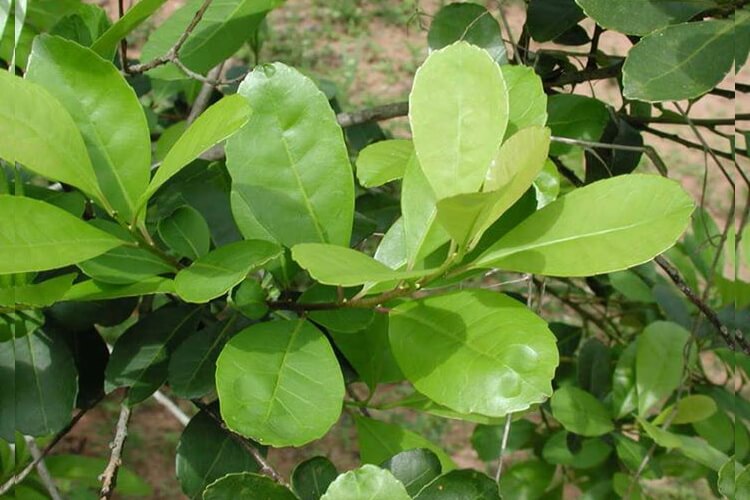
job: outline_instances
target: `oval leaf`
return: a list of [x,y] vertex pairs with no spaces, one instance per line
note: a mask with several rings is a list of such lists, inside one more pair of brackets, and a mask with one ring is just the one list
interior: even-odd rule
[[638,415],[644,415],[654,405],[668,396],[680,385],[682,379],[684,364],[683,350],[690,336],[689,332],[677,324],[664,321],[658,321],[649,325],[637,339],[637,350],[635,366],[637,392],[638,396]]
[[291,476],[291,484],[293,492],[302,500],[318,500],[322,497],[329,486],[338,476],[338,471],[331,461],[324,457],[318,456],[307,460],[297,465],[294,469]]
[[603,27],[623,33],[635,35],[646,35],[657,29],[673,24],[687,21],[703,11],[717,6],[714,0],[629,0],[625,2],[613,2],[609,0],[575,0],[585,13]]
[[168,217],[159,221],[158,232],[160,237],[170,249],[180,256],[195,260],[209,252],[210,243],[210,230],[207,223],[200,212],[189,206],[181,206]]
[[410,158],[414,150],[413,143],[409,140],[386,140],[369,145],[360,152],[356,164],[356,171],[358,180],[363,187],[372,188],[403,177]]
[[501,69],[508,90],[509,100],[509,111],[508,124],[505,134],[505,141],[519,130],[533,126],[544,126],[547,121],[547,96],[544,91],[542,80],[531,67],[519,65],[503,65]]
[[452,3],[440,9],[431,21],[428,36],[429,47],[434,50],[440,49],[457,41],[465,41],[486,50],[497,63],[501,64],[507,62],[506,52],[501,30],[497,21],[487,9],[475,3]]
[[403,485],[388,471],[379,468],[373,465],[365,465],[359,468],[341,475],[330,485],[326,493],[321,500],[409,500],[410,498]]
[[553,415],[563,426],[566,430],[582,436],[595,437],[611,432],[614,428],[612,419],[606,407],[590,393],[572,386],[566,386],[559,389],[552,395],[551,406]]
[[227,475],[211,484],[205,491],[203,495],[203,500],[235,500],[245,498],[254,498],[266,500],[297,500],[296,496],[288,489],[266,476],[250,473],[236,473]]
[[415,498],[419,500],[446,500],[455,499],[500,500],[497,483],[485,475],[477,471],[468,470],[458,470],[452,471],[440,477],[431,483],[420,492]]
[[440,461],[434,453],[427,449],[414,449],[401,452],[389,459],[381,465],[383,468],[389,470],[405,487],[410,496],[414,496],[437,477],[441,474],[441,466]]

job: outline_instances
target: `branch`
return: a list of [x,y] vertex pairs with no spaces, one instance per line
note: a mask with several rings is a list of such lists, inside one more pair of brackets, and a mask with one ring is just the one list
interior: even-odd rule
[[404,101],[390,104],[383,105],[351,112],[344,112],[337,114],[336,118],[340,126],[344,128],[353,126],[373,121],[380,121],[407,115],[409,108],[409,103]]
[[[619,116],[631,124],[648,124],[653,123],[679,125],[691,125],[688,121],[684,119],[669,116],[647,117],[631,116],[624,113]],[[736,121],[741,121],[750,120],[750,114],[738,114],[733,118],[704,119],[698,118],[692,118],[691,120],[694,125],[712,128],[720,125],[734,126]]]
[[593,69],[585,69],[571,73],[562,73],[559,77],[544,82],[545,88],[579,84],[583,82],[619,77],[623,63],[620,62],[606,67]]
[[[677,143],[689,148],[704,151],[706,149],[700,144],[684,139],[676,134],[672,134],[643,125],[639,127],[644,131],[661,138],[669,140]],[[719,157],[730,160],[734,160],[732,154],[720,151],[711,150]]]
[[640,152],[647,155],[661,175],[666,176],[668,172],[667,166],[652,146],[634,146],[606,143],[591,141],[573,139],[562,137],[552,136],[551,140],[558,143],[580,146],[586,148],[600,148],[636,152]]
[[124,401],[121,405],[115,436],[111,446],[112,450],[109,461],[101,477],[102,485],[100,492],[100,500],[109,500],[114,492],[119,468],[122,463],[121,457],[127,436],[127,428],[131,414],[131,409]]
[[208,82],[204,82],[194,102],[186,121],[187,121],[188,125],[195,121],[196,118],[205,110],[209,103],[214,90],[217,85],[211,82],[218,82],[225,63],[222,62],[210,71],[207,76]]
[[26,437],[26,442],[33,459],[38,461],[36,465],[37,472],[41,481],[47,490],[52,500],[62,500],[62,496],[57,488],[53,479],[45,465],[41,452],[38,447],[34,438],[32,437]]

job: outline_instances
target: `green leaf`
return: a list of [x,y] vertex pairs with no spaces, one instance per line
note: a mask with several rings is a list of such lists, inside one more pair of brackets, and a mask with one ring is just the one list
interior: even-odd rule
[[452,3],[442,7],[432,19],[428,35],[428,44],[431,50],[437,50],[459,41],[465,41],[486,50],[499,65],[507,62],[506,51],[499,24],[489,11],[480,5],[468,2],[466,3]]
[[[750,52],[750,10],[746,5],[744,8],[736,10],[734,19],[735,27],[735,52],[734,62],[737,73],[745,66]],[[746,147],[748,143],[746,137]],[[750,474],[748,476],[750,480]],[[750,497],[750,493],[747,495]],[[745,229],[747,230],[747,225]]]
[[[187,39],[180,51],[180,61],[192,70],[204,74],[219,63],[227,59],[240,49],[244,43],[252,39],[267,12],[282,4],[284,0],[226,0],[219,2],[215,2],[209,6],[201,20]],[[183,7],[174,13],[150,35],[141,55],[141,59],[146,61],[165,54],[185,31],[197,11],[203,3],[203,0],[189,0]],[[186,77],[174,66],[170,64],[148,72],[152,77],[170,79],[180,79]]]
[[623,95],[629,99],[651,102],[674,101],[697,97],[707,92],[716,86],[732,68],[734,61],[734,22],[727,20],[709,20],[666,27],[642,38],[630,51],[623,68]]
[[544,162],[542,170],[538,173],[533,182],[538,208],[542,208],[558,198],[560,192],[561,176],[557,168],[553,162],[549,159]]
[[551,399],[551,406],[553,415],[563,426],[566,430],[582,436],[595,437],[611,432],[614,427],[611,417],[606,407],[590,393],[573,386],[565,386],[555,391]]
[[414,496],[421,490],[441,474],[442,468],[439,458],[434,453],[427,449],[413,449],[411,450],[403,451],[392,457],[381,465],[381,467],[391,472],[405,487],[409,495]]
[[177,446],[175,464],[177,478],[183,492],[189,499],[202,499],[204,490],[213,482],[231,473],[258,471],[258,465],[250,454],[241,444],[234,440],[230,433],[222,429],[208,413],[201,411],[191,418],[181,435]]
[[257,320],[263,318],[268,312],[269,308],[266,302],[267,294],[259,282],[253,279],[245,279],[235,290],[232,297],[232,302],[235,308],[239,311],[246,317],[253,320]]
[[360,152],[356,164],[356,171],[359,182],[362,186],[368,188],[377,187],[403,177],[410,158],[414,150],[413,143],[409,140],[386,140],[369,145]]
[[416,73],[410,99],[410,119],[415,149],[419,163],[438,199],[458,194],[476,192],[482,184],[488,169],[497,152],[505,132],[508,120],[508,94],[501,70],[486,51],[465,42],[459,42],[432,53]]
[[294,69],[280,63],[258,67],[240,85],[238,92],[249,100],[254,112],[247,125],[226,144],[227,166],[232,177],[234,192],[246,205],[261,231],[289,247],[302,242],[317,242],[348,246],[351,234],[354,205],[353,177],[342,132],[326,97],[311,80]]
[[502,65],[501,69],[508,90],[509,100],[509,118],[504,140],[506,140],[518,131],[525,128],[535,126],[544,126],[547,121],[547,96],[544,91],[542,80],[531,67],[520,65]]
[[170,249],[180,256],[195,260],[208,253],[210,246],[210,230],[207,223],[200,212],[189,206],[185,205],[177,209],[169,217],[159,220],[158,231],[160,237]]
[[638,414],[642,416],[653,406],[671,394],[680,384],[683,376],[684,360],[683,350],[690,337],[690,333],[677,324],[664,321],[658,321],[648,325],[637,340],[636,371],[636,379],[638,398]]
[[402,483],[397,480],[389,471],[381,469],[373,465],[364,465],[359,468],[340,475],[330,486],[321,500],[409,500],[410,498]]
[[[372,309],[362,308],[339,308],[330,310],[310,311],[309,315],[310,319],[326,328],[330,332],[353,333],[366,329],[372,322],[375,314]],[[307,304],[316,303],[335,303],[339,300],[337,288],[317,285],[307,289],[299,298],[298,302]],[[350,299],[353,293],[346,292],[343,297]],[[357,338],[362,339],[358,334]]]
[[399,425],[391,424],[365,417],[355,416],[355,421],[360,452],[360,458],[363,463],[380,464],[401,452],[414,449],[427,449],[434,453],[439,459],[443,470],[447,471],[455,469],[456,465],[448,455],[438,446],[419,435],[406,429]]
[[571,467],[578,469],[588,469],[596,467],[600,465],[608,458],[612,451],[612,447],[602,439],[585,439],[581,442],[579,450],[573,451],[569,448],[567,442],[569,435],[566,431],[560,431],[551,436],[546,442],[542,451],[542,456],[547,463]]
[[139,202],[139,208],[143,207],[151,196],[167,181],[206,150],[230,137],[246,123],[251,115],[251,109],[246,100],[241,96],[236,94],[225,97],[210,107],[195,120],[180,137],[167,154]]
[[503,472],[499,485],[500,491],[504,498],[513,499],[517,498],[521,499],[534,500],[540,499],[545,497],[545,492],[549,485],[555,472],[555,467],[539,460],[532,459],[527,461],[516,463]]
[[254,325],[242,331],[228,342],[218,359],[216,377],[222,416],[230,429],[264,444],[275,446],[300,446],[323,436],[337,420],[341,412],[344,389],[343,377],[334,353],[325,336],[316,328],[304,320],[290,321],[281,320]]
[[347,287],[360,285],[370,282],[376,282],[402,280],[417,278],[429,273],[423,270],[407,271],[396,271],[382,264],[366,254],[348,248],[332,245],[316,243],[305,243],[295,245],[292,250],[292,257],[301,267],[308,271],[313,278],[322,284],[343,286]]
[[73,119],[81,133],[103,194],[121,220],[131,221],[135,213],[135,204],[148,185],[151,159],[151,146],[148,126],[144,112],[136,94],[112,63],[104,60],[91,50],[61,38],[42,35],[35,38],[26,78],[46,88],[65,108]]
[[[502,423],[504,419],[497,417],[490,417],[476,413],[464,413],[453,410],[443,405],[438,404],[431,400],[426,396],[415,391],[401,399],[382,406],[380,407],[384,409],[401,408],[406,408],[433,415],[443,418],[451,419],[490,425]],[[403,380],[403,374],[400,379]]]
[[298,496],[300,500],[318,500],[322,497],[329,486],[338,477],[338,471],[332,462],[323,456],[316,456],[298,464],[291,473],[291,486],[294,493]]
[[526,26],[532,38],[538,42],[544,42],[553,40],[586,17],[574,0],[530,0],[527,11],[527,19]]
[[77,276],[76,272],[52,278],[39,283],[29,284],[19,284],[6,288],[0,287],[0,306],[13,307],[20,305],[37,308],[47,307],[62,299],[71,287],[74,280]]
[[171,391],[180,398],[191,399],[200,398],[212,391],[215,386],[216,361],[225,344],[236,329],[236,316],[227,320],[217,323],[201,330],[195,331],[178,346],[170,357],[168,369],[168,378]]
[[139,320],[119,337],[114,345],[106,371],[106,384],[108,392],[117,387],[129,387],[128,396],[128,404],[133,405],[146,399],[167,380],[169,357],[179,343],[195,330],[198,324],[200,308],[195,308],[184,306],[165,306]]
[[670,449],[676,448],[687,457],[715,471],[719,471],[729,458],[728,456],[721,452],[710,446],[704,441],[698,438],[676,434],[666,431],[644,420],[639,418],[639,422],[650,437],[660,446]]
[[603,27],[612,30],[627,34],[638,35],[646,35],[657,29],[670,25],[687,21],[705,10],[716,7],[716,2],[712,0],[629,0],[625,2],[613,2],[606,0],[576,0],[585,13]]
[[131,6],[123,16],[119,19],[92,44],[91,49],[105,59],[111,59],[120,40],[124,38],[148,18],[166,2],[166,0],[140,0],[139,2]]
[[479,257],[472,267],[477,268],[495,267],[514,271],[555,276],[587,276],[625,269],[645,262],[672,246],[688,225],[693,206],[692,198],[676,182],[660,177],[648,175],[627,175],[600,181],[578,189],[562,197],[530,216],[503,237]]
[[611,349],[598,339],[593,337],[585,341],[578,352],[577,367],[576,366],[577,374],[578,386],[602,401],[611,388],[612,353]]
[[[72,481],[97,490],[101,484],[97,478],[107,465],[106,460],[102,458],[70,454],[53,454],[44,458],[45,465],[51,475],[58,480]],[[122,495],[147,497],[153,494],[151,486],[143,479],[128,468],[121,466],[118,471],[117,482],[117,492]]]
[[719,471],[718,484],[719,492],[729,499],[734,498],[738,500],[747,500],[750,496],[750,465],[743,468],[741,464],[733,457],[723,465]]
[[234,500],[242,498],[256,498],[266,500],[297,500],[297,497],[287,488],[277,483],[272,479],[264,475],[243,472],[239,473],[228,474],[209,485],[202,496],[203,500]]
[[552,394],[551,381],[558,363],[558,356],[554,335],[548,330],[545,322],[518,302],[504,295],[480,289],[476,289],[429,297],[398,305],[390,313],[390,340],[394,355],[405,376],[414,384],[415,388],[436,402],[459,412],[498,416],[526,409],[533,404],[542,402]]
[[12,164],[17,162],[37,174],[52,180],[62,182],[78,188],[100,202],[104,197],[97,183],[97,178],[88,155],[83,139],[73,119],[63,105],[44,88],[34,83],[16,76],[6,71],[0,71],[0,93],[8,103],[0,108],[0,157]]
[[[486,500],[499,500],[498,487],[494,481],[485,475],[477,471],[467,469],[465,470],[457,470],[451,471],[435,480],[422,490],[415,498],[419,500],[440,500],[463,499]],[[508,497],[511,498],[523,498],[521,497]]]
[[646,303],[654,303],[655,301],[651,288],[636,272],[629,270],[627,271],[622,271],[610,274],[609,278],[611,286],[630,301]]
[[1,438],[13,443],[13,434],[6,432],[8,423],[20,433],[33,436],[43,436],[56,433],[69,423],[75,405],[77,390],[77,375],[73,359],[63,339],[54,333],[37,330],[16,338],[12,341],[0,342],[0,371],[9,377],[0,393],[0,407],[4,409],[2,413],[3,421]]
[[[502,445],[502,439],[504,432],[504,424],[494,425],[479,424],[475,427],[471,437],[472,446],[481,460],[486,462],[490,462],[499,458]],[[505,449],[508,451],[514,451],[522,449],[526,447],[534,434],[535,425],[529,421],[524,419],[520,419],[512,422]]]
[[160,277],[153,277],[139,282],[127,285],[115,285],[98,282],[94,280],[87,280],[73,285],[66,293],[62,299],[68,301],[84,301],[109,300],[127,297],[133,297],[145,295],[162,294],[174,293],[174,283],[171,279]]
[[257,269],[280,255],[282,250],[276,244],[261,240],[244,240],[220,247],[193,262],[191,266],[180,271],[175,278],[175,289],[178,295],[186,301],[200,303],[207,302],[222,295],[245,279],[249,273]]
[[[571,94],[558,94],[549,97],[547,105],[549,116],[547,124],[551,129],[554,136],[578,140],[598,141],[602,135],[609,120],[609,113],[603,101],[584,96]],[[573,150],[574,146],[560,143],[553,143],[550,149],[550,156],[558,156],[568,153]]]
[[59,20],[51,29],[49,33],[75,42],[83,46],[89,47],[96,38],[102,33],[107,30],[111,23],[110,22],[106,12],[100,6],[81,3],[77,9]]
[[677,425],[682,424],[692,423],[704,420],[712,416],[717,410],[717,406],[713,399],[708,396],[699,394],[694,394],[683,397],[676,405],[671,405],[665,408],[652,423],[655,425],[659,425],[665,422],[674,412],[674,416],[670,419],[671,424]]
[[740,447],[739,432],[735,432],[735,426],[733,421],[725,411],[717,411],[707,418],[692,423],[693,429],[713,447],[723,452],[730,453]]
[[0,219],[0,274],[40,271],[67,266],[102,254],[120,245],[125,242],[84,222],[65,211],[52,205],[28,198],[0,194],[0,213],[5,214]]

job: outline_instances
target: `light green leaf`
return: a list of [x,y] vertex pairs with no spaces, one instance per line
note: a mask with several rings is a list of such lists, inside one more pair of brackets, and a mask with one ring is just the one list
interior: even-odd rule
[[49,279],[39,283],[31,284],[19,284],[6,288],[0,287],[0,306],[13,307],[20,305],[37,308],[48,307],[61,299],[71,287],[74,279],[77,277],[77,273],[71,273]]
[[178,295],[185,301],[198,303],[207,302],[222,295],[245,279],[248,274],[282,254],[282,249],[273,243],[261,240],[244,240],[217,248],[194,262],[187,268],[180,271],[175,278],[175,289]]
[[243,81],[238,92],[249,100],[254,113],[247,125],[226,144],[227,165],[233,181],[233,189],[244,202],[259,226],[284,245],[290,247],[298,243],[317,242],[348,246],[351,234],[354,205],[353,177],[342,132],[326,97],[311,80],[294,69],[279,63],[257,68]]
[[330,486],[321,500],[407,500],[411,498],[403,485],[388,471],[372,465],[364,465],[359,468],[340,475]]
[[283,320],[256,324],[242,331],[228,342],[217,361],[216,384],[223,418],[230,429],[261,443],[277,447],[286,446],[300,446],[323,436],[340,417],[344,392],[344,381],[335,355],[325,336],[316,328],[305,320],[289,321]]
[[0,93],[4,98],[4,105],[0,107],[0,157],[12,164],[17,162],[37,174],[52,180],[62,182],[78,188],[101,203],[103,198],[82,137],[73,119],[63,105],[43,87],[5,71],[0,71]]
[[613,2],[609,0],[576,0],[585,13],[603,27],[623,33],[635,35],[646,35],[657,29],[673,24],[688,21],[696,15],[705,10],[716,7],[716,2],[712,0],[628,0],[624,2]]
[[484,252],[471,267],[476,268],[495,267],[514,271],[556,276],[585,276],[622,270],[645,262],[672,246],[688,225],[693,208],[692,198],[676,182],[660,177],[648,175],[627,175],[599,181],[569,193],[531,215]]
[[298,464],[291,473],[291,484],[293,492],[302,500],[319,500],[325,493],[330,484],[335,480],[338,475],[338,471],[332,462],[326,458],[321,456],[316,456]]
[[707,92],[716,86],[732,68],[734,61],[734,23],[730,20],[710,20],[669,26],[644,37],[630,50],[623,69],[623,95],[628,99],[652,102],[673,101],[697,97]]
[[153,277],[136,283],[125,285],[115,285],[98,282],[94,280],[87,280],[73,285],[63,296],[63,300],[70,301],[84,301],[105,300],[146,295],[174,293],[174,283],[171,279],[159,277]]
[[679,385],[683,377],[684,359],[683,351],[690,336],[689,332],[677,324],[664,321],[657,321],[649,325],[637,339],[636,372],[636,381],[638,397],[638,414],[642,416],[653,406],[671,394]]
[[729,458],[728,456],[712,447],[702,440],[695,437],[676,434],[666,431],[640,418],[638,420],[640,424],[651,438],[660,446],[670,449],[676,448],[687,457],[715,471],[719,471]]
[[[664,409],[652,423],[655,425],[660,425],[670,418],[670,423],[675,425],[691,423],[704,420],[713,415],[717,410],[717,406],[713,399],[708,396],[699,394],[694,394],[683,397],[676,405],[670,405]],[[674,412],[674,416],[670,415]]]
[[611,416],[605,406],[591,394],[574,386],[564,386],[556,391],[551,397],[551,406],[553,415],[563,426],[566,430],[582,436],[595,437],[611,432],[614,428]]
[[313,278],[322,284],[343,286],[347,287],[360,285],[370,282],[376,282],[412,279],[426,275],[430,272],[424,270],[406,271],[397,271],[390,268],[361,252],[340,246],[315,243],[304,243],[293,246],[292,257],[301,267],[308,271]]
[[443,6],[431,20],[428,36],[428,42],[430,49],[437,50],[458,41],[465,41],[471,44],[485,49],[499,65],[507,62],[506,51],[500,27],[497,21],[487,9],[475,3],[460,3],[456,2]]
[[0,194],[0,211],[3,215],[0,219],[0,274],[39,271],[62,267],[94,257],[125,243],[121,240],[84,222],[65,211],[52,205],[28,198]]
[[504,295],[480,289],[473,289],[425,298],[399,305],[390,312],[390,339],[394,355],[405,376],[414,384],[415,388],[436,402],[461,413],[477,413],[490,416],[500,416],[525,409],[533,404],[542,402],[552,394],[551,382],[558,360],[555,336],[548,330],[545,322],[518,302]]
[[244,498],[256,498],[266,500],[297,500],[297,497],[287,488],[277,483],[272,479],[267,476],[253,473],[241,472],[243,473],[234,473],[226,475],[208,486],[202,496],[203,500],[234,500]]
[[355,416],[355,420],[360,451],[360,458],[363,463],[380,464],[397,454],[404,451],[414,449],[427,449],[433,452],[439,459],[444,471],[455,469],[456,465],[447,453],[430,441],[400,425],[391,424],[365,417]]
[[[505,419],[498,417],[490,417],[475,413],[464,413],[453,410],[447,407],[434,402],[426,396],[415,391],[411,394],[404,397],[403,399],[380,406],[383,409],[406,408],[444,418],[488,425],[503,424]],[[403,379],[403,375],[401,375],[401,380]],[[399,374],[401,373],[399,368]]]
[[538,42],[544,42],[552,40],[562,34],[586,17],[574,0],[530,0],[527,10],[527,28],[532,38]]
[[501,69],[508,90],[509,100],[509,113],[508,124],[505,134],[505,141],[519,130],[534,126],[544,126],[547,121],[547,99],[541,79],[531,67],[520,65],[502,65]]
[[267,293],[258,281],[252,278],[245,280],[237,287],[232,295],[232,304],[241,314],[250,319],[255,320],[261,319],[268,313],[269,308],[266,302],[267,298]]
[[356,164],[356,171],[358,180],[363,187],[372,188],[403,177],[408,163],[414,151],[413,143],[409,140],[386,140],[369,145],[360,152]]
[[251,115],[251,109],[246,100],[242,96],[235,94],[224,98],[210,107],[191,124],[169,151],[150,183],[146,192],[140,199],[139,205],[142,209],[150,197],[167,181],[206,150],[229,137],[243,126]]
[[209,252],[211,239],[209,227],[202,215],[192,207],[186,205],[179,208],[166,218],[160,220],[158,224],[158,232],[160,237],[170,249],[180,256],[195,260]]
[[432,53],[416,73],[410,99],[410,119],[416,153],[424,173],[439,199],[458,194],[478,191],[481,186],[490,164],[496,155],[508,123],[508,94],[501,70],[486,51],[465,42],[459,42]]
[[[547,105],[549,116],[547,124],[551,129],[553,136],[562,137],[578,140],[597,141],[601,138],[609,118],[609,114],[603,102],[597,99],[579,95],[569,94],[558,94],[549,97]],[[559,156],[570,152],[574,146],[557,142],[550,147],[550,156]]]
[[62,103],[80,130],[103,194],[122,220],[132,220],[138,198],[145,190],[149,180],[151,149],[149,130],[144,112],[136,94],[112,63],[104,60],[91,50],[61,38],[41,34],[34,41],[26,78],[44,87]]
[[91,49],[105,59],[110,59],[113,55],[119,41],[125,37],[147,19],[167,1],[165,0],[140,0],[129,8],[126,13],[103,33],[92,45]]

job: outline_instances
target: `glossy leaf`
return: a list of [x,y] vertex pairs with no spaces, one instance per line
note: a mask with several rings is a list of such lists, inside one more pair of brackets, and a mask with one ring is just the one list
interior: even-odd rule
[[[562,137],[578,140],[593,141],[598,141],[602,135],[609,119],[609,114],[603,102],[597,99],[573,94],[558,94],[549,97],[547,102],[548,118],[547,124],[550,128],[553,136]],[[559,156],[571,151],[573,146],[560,143],[553,143],[550,149],[550,155]]]
[[210,244],[210,230],[206,221],[198,211],[189,206],[182,206],[176,210],[168,217],[159,221],[158,230],[160,238],[179,256],[195,260],[209,252]]
[[478,191],[491,162],[495,156],[505,132],[508,120],[508,94],[501,71],[486,51],[465,42],[458,42],[431,54],[416,73],[410,99],[410,119],[415,150],[422,169],[438,199],[458,194]]
[[391,458],[382,464],[383,468],[390,471],[405,487],[409,495],[414,496],[432,481],[440,475],[442,470],[440,461],[436,455],[427,449],[414,449],[401,452]]
[[265,500],[297,500],[296,496],[287,488],[279,484],[269,477],[264,475],[243,472],[239,473],[228,474],[209,485],[202,496],[203,500],[233,500],[241,498],[257,498]]
[[187,268],[180,271],[175,278],[175,289],[178,295],[186,301],[200,303],[209,301],[222,295],[245,279],[248,274],[267,263],[281,254],[281,248],[273,243],[261,240],[245,240],[220,247],[200,258]]
[[360,152],[356,162],[358,182],[364,187],[370,188],[380,186],[388,182],[402,178],[406,169],[407,164],[414,150],[413,143],[408,140],[386,140],[369,145]]
[[45,89],[39,85],[13,75],[3,70],[0,74],[0,94],[4,96],[4,105],[0,107],[0,157],[12,164],[18,162],[28,169],[49,179],[62,182],[78,188],[101,203],[103,198],[82,137],[73,119],[63,105]]
[[214,419],[206,411],[201,411],[191,418],[181,435],[177,446],[175,463],[176,475],[182,490],[189,499],[202,499],[204,490],[213,482],[231,473],[258,471],[258,466],[251,454],[226,431],[222,429]]
[[229,341],[220,355],[217,364],[216,380],[222,415],[229,428],[260,443],[275,446],[300,446],[323,436],[337,420],[341,412],[344,389],[343,378],[333,350],[324,335],[306,320],[288,321],[282,320],[257,324],[242,331]]
[[[503,237],[478,258],[473,267],[496,267],[508,270],[556,276],[587,276],[620,270],[646,262],[673,245],[687,226],[694,202],[677,183],[657,176],[641,175],[629,175],[600,181],[574,191],[537,211]],[[586,220],[585,226],[581,226],[581,220]]]
[[231,95],[224,98],[210,107],[195,120],[186,130],[168,152],[150,183],[146,192],[141,198],[139,204],[141,209],[151,196],[166,182],[188,164],[209,148],[223,141],[239,130],[248,120],[251,114],[251,109],[246,99],[238,95]]
[[649,409],[672,393],[680,384],[683,376],[684,360],[683,352],[690,335],[688,331],[674,323],[659,321],[649,325],[638,338],[637,343],[636,368],[636,378],[638,397],[638,415],[645,415]]
[[467,469],[451,471],[435,480],[427,486],[414,498],[418,500],[447,500],[454,499],[499,500],[498,488],[497,484],[487,476],[477,471]]
[[340,475],[330,486],[321,500],[407,500],[411,498],[406,491],[403,484],[396,479],[390,472],[372,465],[364,465],[359,468]]
[[0,274],[47,270],[67,266],[97,256],[123,244],[123,241],[86,223],[63,210],[52,205],[28,198],[0,194],[0,213],[5,214],[0,219]]
[[539,42],[544,42],[552,40],[565,32],[585,17],[579,6],[576,4],[576,0],[530,0],[527,11],[527,19],[526,26],[533,39]]
[[20,305],[37,308],[48,307],[61,299],[68,291],[77,275],[73,273],[52,278],[39,283],[30,284],[16,285],[6,288],[0,287],[0,306],[13,307]]
[[475,3],[457,3],[447,4],[437,12],[431,21],[427,39],[430,49],[437,50],[459,41],[465,41],[471,44],[485,49],[499,65],[508,61],[500,27],[497,21],[487,9]]
[[145,115],[136,94],[113,64],[104,60],[91,50],[61,38],[42,35],[35,39],[26,78],[43,86],[63,105],[75,122],[81,133],[103,194],[122,220],[132,220],[138,198],[143,194],[149,181],[151,150],[149,131]]
[[716,2],[712,0],[629,0],[625,2],[613,2],[605,0],[576,0],[585,13],[603,27],[623,33],[637,35],[646,35],[657,29],[673,24],[688,21],[701,12],[716,6]]
[[651,102],[674,101],[697,97],[709,91],[721,81],[732,68],[734,61],[734,23],[729,20],[710,20],[694,23],[680,24],[664,28],[642,38],[630,51],[623,69],[623,95],[629,99]]
[[610,415],[607,409],[602,403],[589,393],[573,386],[564,386],[556,391],[551,398],[552,415],[562,424],[565,429],[579,435],[593,437],[600,436],[615,429]]
[[544,126],[547,121],[547,99],[541,79],[531,67],[519,65],[503,65],[501,69],[508,90],[509,100],[509,113],[508,124],[505,134],[505,141],[518,131],[525,128],[535,126]]
[[298,464],[291,473],[291,488],[300,500],[319,500],[325,493],[330,484],[338,477],[338,471],[331,461],[324,457],[320,456],[316,456]]
[[501,416],[528,408],[532,404],[541,402],[551,395],[551,382],[558,360],[555,337],[547,328],[546,323],[515,300],[501,294],[475,289],[420,299],[397,306],[390,313],[390,340],[394,355],[405,376],[414,384],[415,388],[438,403],[463,413],[477,413],[490,416]]
[[227,165],[233,181],[233,190],[259,226],[257,236],[268,240],[268,235],[289,247],[301,242],[317,242],[348,246],[351,234],[354,207],[353,178],[343,135],[326,97],[311,80],[294,69],[279,63],[256,68],[243,82],[237,91],[248,100],[254,111],[247,125],[226,144]]
[[293,246],[292,257],[303,268],[309,272],[311,276],[322,284],[343,286],[347,287],[360,285],[370,282],[378,282],[417,278],[426,275],[429,271],[395,271],[365,254],[352,249],[333,245],[314,243],[304,243]]
[[146,20],[164,4],[167,0],[140,0],[139,2],[132,5],[120,19],[119,19],[92,44],[91,49],[104,58],[111,58],[120,40],[124,38]]
[[128,403],[133,405],[147,398],[167,380],[169,357],[178,344],[194,331],[197,326],[200,309],[183,306],[168,306],[159,309],[140,320],[123,333],[116,341],[106,371],[106,386],[108,392],[117,387],[125,386],[130,388],[128,392]]

